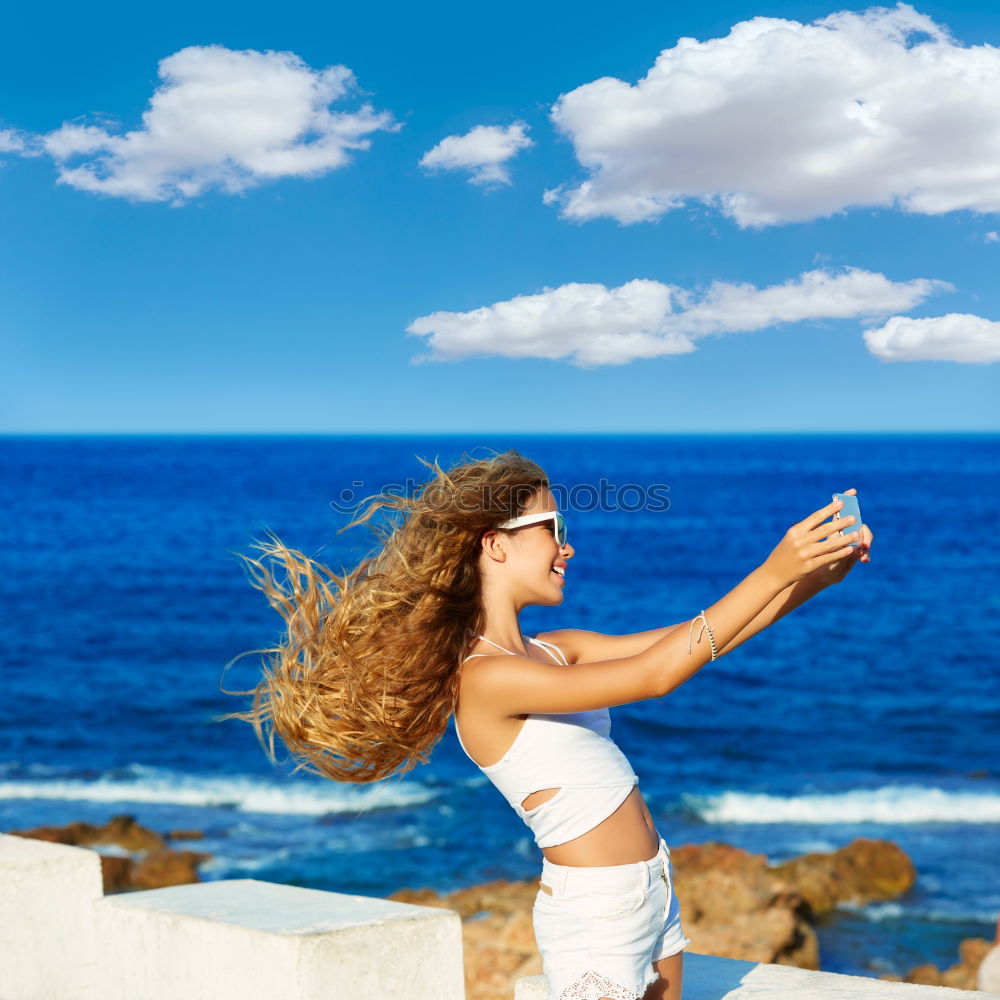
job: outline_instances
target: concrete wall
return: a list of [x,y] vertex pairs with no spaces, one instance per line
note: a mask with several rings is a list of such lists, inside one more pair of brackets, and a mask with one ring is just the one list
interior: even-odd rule
[[103,897],[99,856],[95,851],[0,835],[0,1000],[270,1000],[464,1000],[461,919],[452,911],[250,880],[218,881]]
[[0,834],[0,999],[5,1000],[62,1000],[66,998],[89,998],[95,974],[94,904],[102,898],[102,880],[99,857],[92,851]]
[[[103,897],[99,855],[93,851],[0,834],[0,1000],[404,1000],[464,1000],[461,926],[458,915],[452,911],[250,880],[218,881]],[[916,986],[686,954],[683,1000],[949,1000],[998,1000],[1000,994]],[[516,984],[515,1000],[548,1000],[544,978],[532,977]]]

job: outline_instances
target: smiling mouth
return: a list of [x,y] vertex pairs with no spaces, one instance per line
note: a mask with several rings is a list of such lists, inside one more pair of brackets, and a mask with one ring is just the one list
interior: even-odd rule
[[565,570],[560,567],[553,567],[552,572],[556,573],[561,579],[565,579]]

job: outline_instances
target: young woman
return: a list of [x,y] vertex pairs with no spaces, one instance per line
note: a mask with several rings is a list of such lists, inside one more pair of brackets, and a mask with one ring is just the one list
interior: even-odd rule
[[[867,559],[872,533],[862,525],[859,548],[849,546],[829,519],[840,506],[831,502],[791,527],[763,563],[735,588],[689,621],[621,637],[570,628],[525,638],[517,618],[526,605],[559,605],[573,576],[567,569],[575,553],[542,469],[514,451],[444,470],[432,464],[433,477],[412,497],[386,493],[374,498],[354,524],[388,512],[390,526],[377,528],[382,548],[343,577],[272,538],[261,545],[262,559],[246,559],[253,580],[285,619],[288,635],[273,649],[250,711],[231,715],[251,722],[273,760],[276,733],[303,767],[339,781],[372,782],[424,761],[453,716],[461,745],[531,829],[544,858],[532,916],[552,1000],[680,1000],[684,938],[672,886],[669,850],[657,831],[628,761],[610,738],[609,707],[668,695],[705,665],[753,636]],[[272,562],[287,574],[279,585]]]

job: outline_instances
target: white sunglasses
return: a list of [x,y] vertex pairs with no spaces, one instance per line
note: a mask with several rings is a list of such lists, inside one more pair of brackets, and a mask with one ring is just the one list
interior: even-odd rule
[[562,513],[558,511],[547,511],[542,513],[530,514],[516,517],[503,523],[497,527],[503,530],[509,530],[546,521],[551,519],[553,523],[553,534],[560,548],[567,544],[567,526],[566,521]]

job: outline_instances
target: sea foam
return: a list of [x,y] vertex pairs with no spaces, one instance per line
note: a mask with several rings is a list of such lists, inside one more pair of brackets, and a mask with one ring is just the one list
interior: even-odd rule
[[891,785],[873,789],[861,789],[829,794],[814,793],[786,796],[729,791],[713,796],[685,796],[684,804],[706,822],[732,824],[769,823],[796,824],[843,824],[874,823],[892,825],[932,823],[963,823],[986,824],[1000,823],[1000,792],[953,791],[917,785]]
[[11,800],[39,799],[112,803],[153,803],[200,807],[226,808],[246,812],[298,815],[321,815],[411,806],[427,802],[436,797],[436,792],[414,781],[393,781],[371,786],[347,786],[317,779],[287,779],[283,781],[247,775],[205,776],[185,775],[140,765],[132,766],[88,780],[77,778],[57,778],[0,781],[0,799]]

